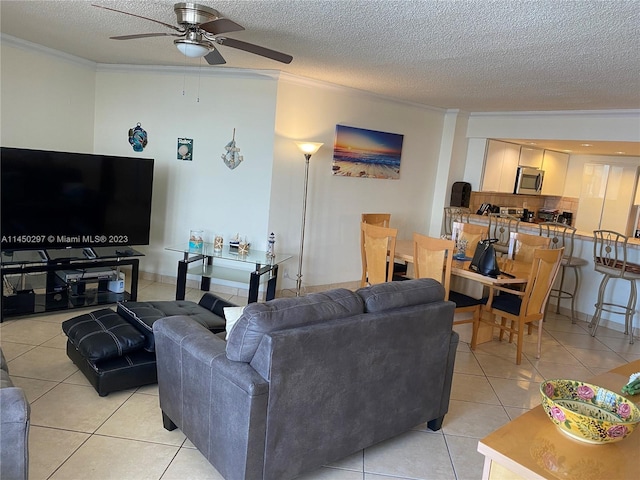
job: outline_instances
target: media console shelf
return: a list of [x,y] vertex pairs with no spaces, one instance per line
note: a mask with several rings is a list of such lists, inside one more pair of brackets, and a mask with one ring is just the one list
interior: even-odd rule
[[[139,269],[139,258],[145,254],[126,246],[33,250],[2,250],[1,255],[0,273],[2,280],[1,311],[1,322],[7,317],[104,304],[115,303],[119,301],[137,300],[137,289]],[[130,266],[130,293],[117,287],[121,279],[120,268]]]

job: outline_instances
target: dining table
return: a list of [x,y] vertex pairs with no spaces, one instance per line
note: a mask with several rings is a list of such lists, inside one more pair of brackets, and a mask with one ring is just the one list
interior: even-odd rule
[[[470,269],[471,259],[461,260],[453,258],[451,272],[451,289],[476,298],[481,298],[486,295],[487,287],[500,287],[520,289],[526,286],[531,265],[507,260],[499,263],[506,274],[501,274],[495,277],[483,275]],[[398,239],[396,243],[394,259],[412,264],[414,261],[414,240]],[[493,337],[493,326],[480,321],[477,338],[477,344],[489,342]],[[475,284],[478,288],[473,288]]]

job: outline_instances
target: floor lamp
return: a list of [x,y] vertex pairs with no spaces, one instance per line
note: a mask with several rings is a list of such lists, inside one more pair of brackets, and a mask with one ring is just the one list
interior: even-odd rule
[[302,270],[303,252],[305,227],[306,211],[307,195],[308,179],[309,163],[311,156],[316,153],[323,143],[305,142],[296,142],[297,146],[301,150],[305,157],[305,170],[304,185],[303,202],[301,228],[300,241],[299,261],[296,285],[296,296],[300,296],[302,281]]

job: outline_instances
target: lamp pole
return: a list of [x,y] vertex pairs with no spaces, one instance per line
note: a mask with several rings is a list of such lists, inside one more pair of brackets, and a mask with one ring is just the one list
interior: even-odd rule
[[302,284],[302,268],[305,230],[308,183],[309,164],[311,156],[322,146],[322,143],[306,142],[296,142],[299,148],[303,152],[305,159],[305,171],[303,197],[302,213],[301,226],[299,259],[296,286],[296,296],[300,296]]

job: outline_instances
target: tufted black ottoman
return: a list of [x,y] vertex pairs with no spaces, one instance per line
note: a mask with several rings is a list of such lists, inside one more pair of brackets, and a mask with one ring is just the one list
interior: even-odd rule
[[118,304],[116,311],[107,308],[98,310],[75,317],[62,323],[63,332],[67,335],[67,355],[78,367],[88,379],[101,397],[111,392],[151,384],[157,382],[155,347],[152,328],[154,322],[161,318],[177,315],[188,316],[215,333],[225,330],[224,307],[236,306],[207,292],[198,303],[187,301],[129,302]]

